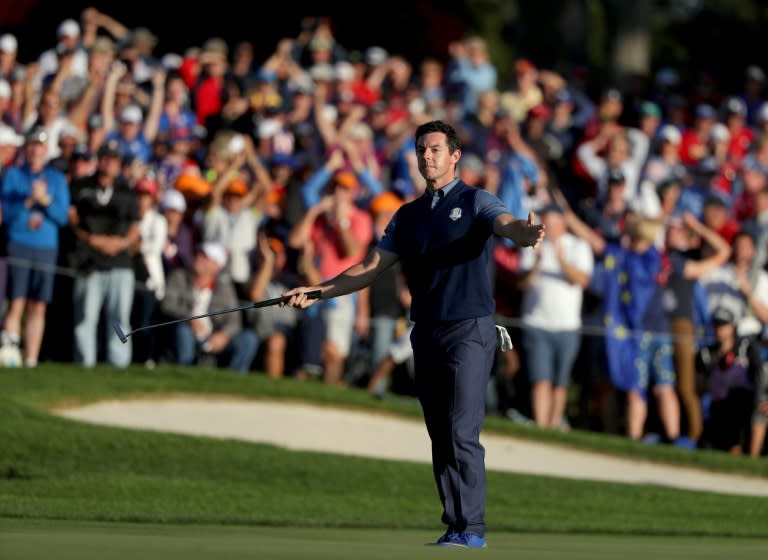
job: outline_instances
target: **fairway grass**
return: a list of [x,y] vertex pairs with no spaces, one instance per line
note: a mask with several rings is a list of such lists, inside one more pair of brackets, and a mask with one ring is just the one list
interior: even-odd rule
[[392,559],[481,558],[488,560],[649,560],[673,559],[678,560],[765,559],[767,547],[764,539],[578,535],[553,533],[537,534],[489,533],[489,548],[482,550],[458,550],[426,545],[438,536],[436,531],[284,528],[85,523],[0,519],[0,556],[5,560],[114,560],[157,559],[170,560],[237,559],[388,560]]
[[[263,375],[240,376],[213,370],[160,367],[150,373],[142,368],[85,370],[69,365],[44,365],[33,371],[0,371],[0,551],[0,560],[177,559],[378,559],[443,558],[447,555],[501,559],[588,560],[735,559],[768,558],[768,498],[691,491],[652,485],[633,485],[496,472],[488,472],[488,549],[480,551],[449,550],[427,545],[441,534],[439,503],[429,465],[313,452],[290,451],[279,446],[83,424],[53,415],[49,409],[110,399],[183,395],[225,395],[233,398],[291,401],[415,417],[421,413],[409,400],[372,401],[365,391],[341,390],[320,384],[268,380]],[[489,417],[488,431],[583,448],[635,459],[765,477],[768,462],[708,452],[684,453],[668,446],[649,447],[607,435],[529,430]]]

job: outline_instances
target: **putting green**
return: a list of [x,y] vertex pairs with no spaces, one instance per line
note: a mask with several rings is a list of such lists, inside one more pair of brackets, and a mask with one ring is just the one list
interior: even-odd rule
[[424,544],[438,537],[439,528],[433,533],[405,530],[309,529],[227,526],[190,526],[150,524],[82,523],[41,520],[0,519],[0,558],[12,560],[105,560],[148,560],[255,559],[372,560],[445,558],[447,553],[487,559],[567,560],[640,560],[669,558],[698,560],[730,558],[764,560],[768,554],[768,546],[763,540],[681,537],[488,533],[489,549],[474,551],[449,550]]

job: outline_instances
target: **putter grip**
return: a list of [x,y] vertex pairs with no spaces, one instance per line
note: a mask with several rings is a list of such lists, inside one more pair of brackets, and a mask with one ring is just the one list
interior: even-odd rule
[[[305,292],[306,297],[309,299],[319,299],[321,295],[321,291],[319,290],[315,290],[311,291]],[[284,301],[288,301],[290,298],[290,296],[284,296]]]

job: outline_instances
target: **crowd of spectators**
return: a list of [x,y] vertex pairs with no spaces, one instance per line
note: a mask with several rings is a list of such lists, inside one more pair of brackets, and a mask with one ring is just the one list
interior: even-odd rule
[[181,53],[157,52],[158,38],[146,27],[131,29],[92,7],[60,23],[49,48],[30,61],[17,60],[19,37],[0,34],[0,158],[2,221],[3,346],[19,347],[25,367],[42,360],[74,361],[84,366],[171,363],[207,365],[275,377],[318,378],[329,384],[360,384],[376,395],[409,390],[409,293],[397,268],[365,290],[302,311],[273,307],[205,317],[120,340],[111,331],[114,322],[131,329],[278,296],[286,289],[331,278],[363,256],[401,205],[423,194],[424,184],[415,166],[413,132],[420,123],[439,118],[455,126],[462,140],[461,178],[495,194],[521,219],[532,211],[547,224],[548,238],[535,252],[500,241],[493,253],[498,322],[509,327],[516,349],[499,354],[488,400],[489,412],[562,430],[573,424],[652,441],[762,456],[768,408],[765,331],[768,312],[768,88],[762,68],[745,65],[743,89],[722,93],[708,74],[686,89],[673,67],[660,69],[642,92],[609,87],[590,97],[583,76],[539,67],[534,59],[516,59],[509,83],[503,83],[481,36],[453,40],[443,58],[407,59],[373,44],[355,51],[340,43],[328,18],[302,18],[297,36],[281,39],[267,60],[256,60],[253,42],[214,37]]

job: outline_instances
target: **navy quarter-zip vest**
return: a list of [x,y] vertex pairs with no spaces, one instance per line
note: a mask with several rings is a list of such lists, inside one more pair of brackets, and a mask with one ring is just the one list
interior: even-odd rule
[[411,317],[412,321],[451,321],[491,315],[495,310],[488,270],[493,244],[492,226],[476,218],[475,203],[477,189],[459,181],[440,201],[434,209],[430,209],[431,197],[424,196],[402,206],[398,212],[394,236],[397,253],[412,296]]

